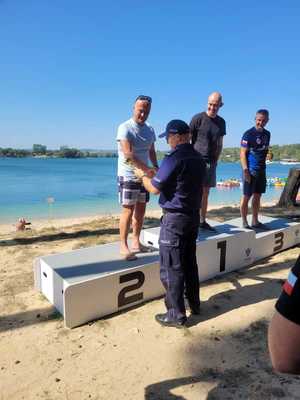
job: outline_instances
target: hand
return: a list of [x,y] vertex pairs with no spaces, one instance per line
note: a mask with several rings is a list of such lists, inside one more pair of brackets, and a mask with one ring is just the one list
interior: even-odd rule
[[269,150],[266,157],[266,160],[271,161],[273,159],[273,155],[272,151]]
[[156,169],[154,168],[147,168],[147,170],[145,171],[139,168],[135,167],[134,168],[134,173],[137,178],[141,180],[144,176],[146,176],[151,179],[156,173]]
[[145,172],[141,169],[136,167],[135,166],[133,170],[136,177],[137,178],[141,180],[144,175],[145,177]]
[[155,175],[158,169],[156,168],[149,168],[147,172],[147,176],[150,178],[153,178]]
[[244,178],[246,182],[250,183],[251,181],[251,177],[250,173],[248,169],[244,169],[243,174],[244,172]]

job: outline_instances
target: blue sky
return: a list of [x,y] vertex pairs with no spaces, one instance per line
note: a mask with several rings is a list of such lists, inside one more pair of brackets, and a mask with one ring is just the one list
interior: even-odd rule
[[[111,1],[89,0],[84,2],[75,0],[0,0],[0,47],[1,51],[0,74],[0,147],[30,148],[33,143],[41,143],[53,148],[65,145],[81,148],[111,149],[116,147],[115,137],[118,124],[130,117],[134,98],[139,94],[150,94],[153,98],[153,106],[149,121],[159,133],[170,119],[179,118],[189,121],[194,114],[205,109],[208,94],[215,90],[222,91],[225,104],[220,113],[226,120],[228,132],[224,146],[238,146],[242,133],[253,125],[255,110],[262,107],[270,109],[270,122],[268,127],[271,131],[273,144],[300,143],[300,112],[296,108],[299,102],[300,40],[300,1],[231,1],[215,2],[203,1],[153,0],[148,2],[120,0]],[[159,139],[157,148],[167,148]]]

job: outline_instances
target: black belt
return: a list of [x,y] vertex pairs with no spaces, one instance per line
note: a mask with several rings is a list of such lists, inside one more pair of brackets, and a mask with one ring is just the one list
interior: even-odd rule
[[162,211],[163,215],[170,214],[174,214],[174,213],[187,215],[190,216],[195,216],[199,215],[199,211],[198,210],[195,212],[188,212],[184,210],[168,209],[162,209]]

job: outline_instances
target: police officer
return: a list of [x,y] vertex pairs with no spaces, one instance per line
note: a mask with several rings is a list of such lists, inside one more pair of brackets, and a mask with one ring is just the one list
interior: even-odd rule
[[167,124],[166,131],[159,137],[166,137],[168,143],[172,150],[165,156],[159,169],[152,179],[142,171],[137,170],[136,172],[146,189],[153,194],[160,194],[159,203],[163,210],[163,216],[161,220],[161,225],[159,242],[160,262],[160,274],[161,280],[166,290],[165,304],[168,313],[155,315],[156,321],[165,326],[183,327],[187,319],[184,301],[184,289],[192,313],[199,314],[200,310],[199,285],[199,280],[196,256],[196,241],[199,225],[199,210],[201,202],[203,179],[205,175],[205,164],[202,158],[190,143],[190,132],[189,127],[183,120],[172,120]]

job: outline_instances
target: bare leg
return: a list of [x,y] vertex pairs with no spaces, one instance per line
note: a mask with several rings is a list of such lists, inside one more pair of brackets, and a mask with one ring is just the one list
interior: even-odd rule
[[134,205],[123,205],[122,207],[122,211],[120,217],[119,230],[120,228],[120,241],[121,239],[120,252],[123,255],[131,254],[128,246],[128,236],[132,219],[134,209]]
[[250,197],[248,196],[243,195],[241,199],[240,208],[240,209],[242,220],[243,225],[248,225],[247,219],[248,209],[248,204]]
[[202,196],[202,200],[200,214],[200,223],[205,222],[206,218],[207,209],[208,205],[208,199],[210,188],[210,187],[203,186]]
[[134,211],[132,224],[133,228],[133,233],[132,248],[136,249],[140,249],[141,247],[140,239],[140,235],[143,224],[146,207],[146,203],[137,202],[135,206]]
[[284,317],[276,311],[270,323],[268,334],[268,345],[272,364],[275,370],[282,373],[287,373],[300,374],[300,326],[289,320]]
[[260,204],[261,194],[259,193],[253,193],[252,204],[252,225],[254,225],[258,224],[258,213],[260,208]]

